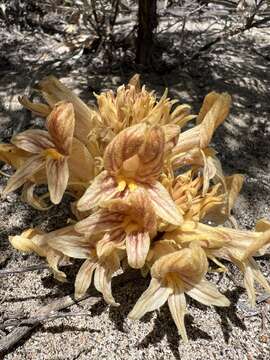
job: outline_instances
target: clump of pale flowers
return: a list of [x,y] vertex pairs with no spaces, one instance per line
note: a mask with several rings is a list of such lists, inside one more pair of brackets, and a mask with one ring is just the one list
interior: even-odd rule
[[[254,256],[263,255],[270,243],[270,223],[265,219],[258,220],[255,231],[239,230],[231,212],[243,183],[243,176],[239,174],[225,176],[215,151],[209,145],[215,130],[227,117],[231,103],[230,94],[212,92],[206,95],[198,116],[191,115],[189,106],[167,98],[167,92],[158,100],[154,92],[140,86],[139,76],[135,75],[126,86],[122,85],[115,92],[109,91],[96,95],[97,107],[89,107],[57,79],[51,76],[39,82],[39,91],[47,104],[35,103],[24,97],[19,99],[21,104],[38,116],[45,118],[44,130],[30,129],[13,136],[10,144],[0,144],[0,159],[17,169],[8,181],[3,195],[22,187],[22,199],[41,211],[48,210],[47,196],[53,204],[59,204],[67,190],[76,199],[70,205],[74,220],[67,226],[45,234],[37,228],[28,229],[19,235],[10,237],[10,243],[17,249],[24,252],[34,252],[46,259],[56,279],[66,282],[66,274],[57,267],[65,260],[84,259],[75,279],[75,297],[80,298],[86,293],[93,279],[94,285],[110,306],[118,306],[111,291],[112,276],[120,270],[126,271],[130,268],[139,269],[144,277],[149,272],[151,279],[148,289],[142,294],[128,316],[132,319],[140,319],[145,313],[160,308],[167,300],[172,317],[183,340],[187,340],[184,318],[187,312],[186,297],[190,297],[204,304],[225,307],[231,303],[206,277],[209,267],[209,261],[216,264],[216,271],[226,271],[226,262],[232,262],[243,272],[244,282],[250,302],[254,306],[256,298],[255,280],[270,293],[270,286],[256,264]],[[43,196],[36,196],[35,187],[43,184],[48,187],[48,193]],[[195,119],[196,125],[185,130],[186,124]],[[222,226],[225,222],[231,226]]]

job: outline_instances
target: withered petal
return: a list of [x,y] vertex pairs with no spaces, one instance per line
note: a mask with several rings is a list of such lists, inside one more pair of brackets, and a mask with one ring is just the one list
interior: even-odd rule
[[128,264],[133,268],[138,269],[143,267],[145,263],[149,250],[150,246],[150,238],[148,233],[146,232],[143,233],[141,232],[134,233],[136,232],[128,234],[127,234],[125,239],[126,243],[126,248],[128,260]]
[[43,156],[39,155],[33,155],[21,165],[8,181],[6,187],[3,192],[3,195],[5,195],[12,191],[14,191],[24,184],[27,181],[35,174],[44,167],[45,167],[45,159]]
[[56,147],[59,152],[64,155],[68,155],[71,153],[75,123],[75,117],[73,105],[72,103],[63,101],[54,105],[54,106],[46,121],[46,125]]
[[26,108],[35,114],[35,115],[43,117],[47,117],[49,114],[51,110],[50,106],[46,105],[47,104],[37,103],[32,102],[25,96],[21,96],[23,97],[18,97],[19,102]]
[[81,297],[85,294],[89,287],[91,283],[94,270],[96,269],[97,264],[97,260],[98,259],[94,258],[93,259],[89,259],[85,260],[83,264],[81,266],[76,276],[75,283],[75,298],[77,299]]
[[110,199],[114,197],[118,192],[117,185],[114,180],[106,171],[102,171],[98,176],[96,176],[92,184],[87,189],[84,194],[78,202],[77,206],[80,211],[89,210],[97,206],[102,202]]
[[188,339],[185,326],[184,319],[185,316],[187,312],[186,301],[185,295],[184,292],[177,292],[172,294],[171,294],[168,299],[168,304],[171,314],[176,325],[178,330],[179,335],[180,335],[185,343],[188,342]]
[[187,295],[188,295],[197,301],[200,302],[205,305],[211,305],[223,307],[224,306],[228,306],[230,305],[230,301],[222,294],[218,291],[214,284],[212,284],[206,280],[202,279],[200,283],[195,284],[189,281],[189,285],[192,285],[191,289],[185,291]]
[[48,148],[53,148],[55,147],[52,139],[50,135],[47,131],[43,130],[35,129],[31,129],[20,133],[12,137],[11,141],[14,145],[23,150],[27,151],[31,153],[38,154],[40,153],[44,150]]
[[148,312],[153,311],[161,307],[167,300],[169,296],[173,290],[169,287],[164,287],[156,278],[152,278],[150,284],[148,288],[140,297],[131,311],[128,315],[128,318],[136,320],[141,318]]
[[69,177],[69,171],[67,159],[65,156],[57,160],[47,157],[46,162],[46,172],[48,184],[48,188],[50,193],[50,198],[53,204],[59,204],[62,198],[67,186]]
[[156,214],[162,219],[173,225],[180,225],[183,221],[183,217],[174,202],[165,188],[160,182],[156,181],[148,187],[146,187],[147,193],[151,200],[155,210]]

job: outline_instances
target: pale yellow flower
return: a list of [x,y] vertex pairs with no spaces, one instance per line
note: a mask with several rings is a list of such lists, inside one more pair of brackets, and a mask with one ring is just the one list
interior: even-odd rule
[[265,220],[258,222],[257,231],[238,230],[224,227],[214,227],[196,222],[187,221],[175,231],[166,233],[163,237],[168,240],[173,240],[181,246],[187,246],[191,243],[194,242],[201,246],[206,252],[208,257],[224,269],[226,268],[217,259],[225,259],[235,264],[244,274],[244,283],[247,290],[250,301],[253,306],[255,305],[255,297],[254,280],[258,281],[269,293],[270,291],[270,286],[256,264],[252,257],[258,255],[258,251],[265,249],[270,246],[270,223]]
[[59,262],[60,263],[69,259],[62,253],[50,247],[47,240],[49,236],[55,237],[53,236],[57,235],[72,231],[72,227],[67,228],[51,232],[50,234],[47,234],[36,229],[31,228],[21,233],[21,235],[11,236],[8,238],[13,247],[18,250],[25,253],[34,252],[40,256],[45,257],[54,275],[57,280],[62,282],[66,281],[66,274],[58,269]]
[[229,306],[229,300],[217,290],[215,286],[204,278],[208,268],[208,262],[204,251],[196,243],[191,243],[190,247],[179,249],[170,242],[160,241],[157,245],[158,249],[153,248],[153,254],[157,249],[162,255],[156,260],[151,268],[151,273],[152,279],[148,288],[141,296],[128,316],[132,319],[140,319],[145,313],[160,308],[167,300],[170,311],[178,330],[184,341],[188,341],[184,323],[184,317],[187,312],[185,294],[206,305],[225,306]]
[[[46,124],[48,131],[35,129],[31,130],[27,130],[14,136],[11,141],[16,147],[16,151],[12,148],[11,152],[6,155],[11,164],[16,166],[17,170],[14,175],[10,178],[4,191],[4,195],[17,189],[25,183],[29,181],[36,183],[47,183],[49,188],[50,198],[54,204],[58,204],[61,200],[64,192],[69,182],[78,182],[83,181],[87,183],[93,175],[94,166],[93,161],[83,144],[73,137],[75,122],[73,106],[71,103],[62,102],[55,105],[47,118]],[[19,163],[12,159],[10,155],[14,156],[24,160]],[[85,168],[78,164],[79,159],[88,167],[87,174]]]

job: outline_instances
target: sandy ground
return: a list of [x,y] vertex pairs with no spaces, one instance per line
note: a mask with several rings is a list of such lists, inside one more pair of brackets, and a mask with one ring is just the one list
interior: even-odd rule
[[[236,284],[241,284],[241,276],[234,267],[229,274],[211,275],[212,280],[230,298],[232,305],[225,309],[209,308],[189,300],[189,314],[186,319],[187,331],[190,341],[186,346],[179,337],[166,305],[160,311],[148,314],[140,321],[132,322],[125,317],[148,284],[149,279],[142,279],[113,288],[114,297],[122,304],[119,308],[109,308],[100,297],[92,307],[87,300],[69,309],[73,312],[88,312],[89,316],[73,317],[46,322],[34,331],[8,354],[3,355],[5,360],[35,360],[108,359],[112,360],[167,359],[195,360],[206,359],[270,360],[270,331],[269,304],[263,300],[254,310],[249,307],[245,291]],[[171,96],[190,103],[196,111],[205,94],[210,90],[227,91],[233,95],[233,107],[229,119],[216,133],[214,143],[227,174],[239,172],[245,175],[245,184],[234,212],[241,228],[252,229],[257,219],[264,217],[270,218],[270,167],[269,74],[267,61],[252,50],[252,44],[269,42],[269,36],[251,33],[240,42],[236,39],[226,47],[220,46],[209,56],[185,72],[179,70],[164,76],[144,76],[145,82],[160,93],[168,85]],[[23,316],[58,297],[71,293],[75,271],[68,268],[69,282],[63,285],[54,280],[48,271],[37,271],[0,278],[0,315],[2,319]],[[16,234],[31,226],[40,226],[48,231],[62,226],[68,215],[66,204],[62,204],[45,213],[40,213],[23,204],[16,192],[0,203],[0,268],[18,268],[42,262],[36,255],[21,255],[9,245],[7,238],[9,234]],[[22,68],[17,71],[4,71],[0,79],[0,92],[3,111],[0,118],[2,140],[7,141],[24,115],[15,97],[23,92],[32,75]],[[68,84],[72,84],[85,99],[91,88],[100,89],[115,87],[127,79],[118,74],[102,76],[90,74],[84,69],[70,69],[59,75]],[[270,281],[270,257],[267,255],[257,261],[262,271]],[[4,187],[6,179],[1,177],[0,192]],[[0,330],[0,337],[6,333]],[[247,53],[243,52],[247,48],[251,50]],[[259,295],[264,293],[258,288]],[[2,170],[8,171],[6,166]]]

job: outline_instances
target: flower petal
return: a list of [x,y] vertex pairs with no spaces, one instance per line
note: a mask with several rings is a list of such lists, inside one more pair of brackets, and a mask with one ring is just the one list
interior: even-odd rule
[[230,301],[223,295],[219,292],[215,286],[206,280],[203,279],[200,283],[195,284],[189,281],[187,281],[189,285],[190,285],[194,286],[190,289],[185,291],[188,295],[197,301],[200,302],[205,305],[211,305],[223,307],[224,306],[228,306],[230,305]]
[[97,176],[81,198],[78,202],[77,206],[80,211],[90,210],[95,207],[101,202],[108,200],[114,197],[118,193],[117,185],[112,177],[108,175],[107,171],[103,171]]
[[212,138],[214,132],[219,125],[224,121],[228,114],[231,102],[231,97],[226,93],[221,94],[217,94],[218,96],[215,95],[208,105],[203,109],[200,116],[198,121],[198,125],[180,134],[177,145],[173,151],[174,154],[178,154],[189,150],[193,148],[198,147],[202,149],[206,148],[209,144]]
[[97,255],[99,259],[104,259],[111,255],[114,250],[117,249],[124,249],[125,247],[125,234],[122,229],[117,229],[119,230],[113,230],[115,231],[105,233],[105,234],[102,239],[99,240],[96,245],[96,249]]
[[[110,174],[114,174],[120,170],[122,166],[124,161],[129,159],[135,156],[144,142],[145,138],[144,134],[146,129],[146,124],[138,124],[125,129],[120,132],[109,144],[106,148],[104,155],[104,167]],[[138,166],[134,166],[137,164],[132,163],[129,167],[132,165],[132,169],[127,169],[127,171],[136,171]]]
[[25,202],[29,204],[34,208],[41,211],[47,211],[52,206],[47,206],[45,202],[44,202],[42,198],[34,194],[34,191],[36,184],[29,181],[24,184],[21,196],[21,199]]
[[16,168],[20,167],[32,154],[23,150],[19,149],[19,148],[12,144],[0,144],[0,161],[2,161]]
[[139,222],[142,226],[145,232],[154,233],[157,229],[157,221],[154,206],[153,208],[152,202],[144,188],[140,187],[135,191],[131,192],[126,199],[126,203],[128,203],[130,209],[125,211],[124,214],[129,214],[134,220]]
[[43,117],[47,117],[49,114],[51,110],[49,106],[45,104],[31,102],[26,96],[23,96],[18,98],[19,102],[26,108],[34,113],[35,115]]
[[149,182],[153,180],[158,178],[161,172],[163,165],[164,160],[165,142],[165,133],[162,127],[158,126],[153,126],[146,130],[144,137],[145,137],[144,142],[140,148],[138,152],[139,162],[139,166],[135,174],[135,179],[139,182]]
[[150,238],[148,233],[146,232],[143,233],[139,232],[137,233],[133,233],[127,234],[126,239],[126,248],[128,260],[128,264],[133,268],[138,269],[143,267],[145,263],[146,258],[148,254],[150,246]]
[[50,235],[50,236],[47,241],[48,245],[52,247],[54,249],[70,257],[75,258],[80,258],[84,259],[89,257],[91,254],[91,245],[88,240],[79,235],[75,235],[65,234],[67,235],[56,236]]
[[96,114],[96,112],[88,107],[84,102],[62,83],[58,79],[53,76],[49,76],[41,81],[39,85],[42,95],[51,107],[60,101],[64,100],[68,101],[72,103],[74,107],[76,121],[75,126],[75,136],[87,146],[88,142],[88,135],[93,127],[93,118]]
[[164,287],[157,279],[153,278],[150,283],[148,288],[141,296],[136,303],[133,309],[128,315],[129,318],[134,320],[142,318],[147,312],[153,311],[161,307],[167,300],[169,296],[173,290],[169,287]]
[[62,282],[66,282],[66,274],[58,269],[58,265],[60,261],[64,258],[63,254],[53,250],[54,249],[48,249],[47,253],[47,257],[46,257],[48,264],[52,270],[55,278],[59,281]]
[[29,178],[40,170],[44,167],[45,167],[45,160],[43,156],[38,155],[34,155],[29,158],[23,165],[21,165],[8,181],[6,187],[3,192],[3,195],[5,195],[12,191],[14,191],[24,184]]
[[96,289],[102,293],[105,301],[109,304],[113,306],[119,306],[120,304],[115,302],[115,300],[112,294],[111,285],[112,274],[117,270],[120,266],[119,260],[116,259],[117,255],[113,256],[115,254],[111,254],[110,260],[108,260],[108,262],[99,263],[96,269],[94,278],[94,282]]
[[60,153],[64,155],[68,155],[71,153],[73,137],[74,130],[75,124],[75,117],[73,105],[72,103],[63,101],[54,105],[53,110],[47,118],[46,125],[51,136],[57,149],[58,149]]
[[55,146],[51,137],[48,131],[36,129],[31,129],[20,133],[12,137],[11,142],[19,148],[23,150],[27,151],[31,153],[38,154],[44,150],[48,148],[55,148]]
[[70,175],[69,183],[76,183],[80,182],[88,184],[90,180],[92,180],[94,173],[95,164],[93,158],[84,144],[75,138],[73,138],[71,154],[68,158],[68,163]]
[[161,218],[169,223],[176,225],[180,225],[183,221],[183,217],[174,202],[165,188],[160,182],[157,181],[149,187],[145,187],[154,207],[156,214]]
[[62,198],[67,186],[69,177],[69,172],[67,158],[63,157],[57,160],[47,157],[46,162],[46,171],[48,184],[48,188],[50,193],[50,198],[53,204],[59,204]]
[[213,91],[205,96],[204,100],[199,113],[196,120],[196,123],[199,124],[202,122],[207,113],[211,108],[214,104],[217,99],[219,98],[219,94]]
[[185,296],[183,292],[176,292],[178,293],[171,294],[168,299],[168,303],[171,314],[176,325],[177,326],[179,335],[181,335],[182,338],[185,343],[188,342],[188,337],[187,337],[185,325],[184,320],[185,314],[187,313],[186,302]]
[[199,126],[200,126],[200,148],[204,148],[208,146],[208,145],[211,140],[213,134],[217,127],[225,120],[228,115],[231,103],[231,99],[230,95],[226,93],[223,93],[218,95],[218,96],[207,113],[205,115]]
[[199,283],[205,275],[207,271],[208,267],[208,263],[206,255],[203,249],[194,242],[190,244],[190,247],[186,247],[175,252],[173,252],[163,256],[155,262],[151,269],[151,276],[160,279],[166,279],[170,278],[170,274],[175,274],[182,280],[183,278],[185,282]]
[[97,265],[97,259],[93,258],[93,259],[86,259],[80,268],[76,276],[75,283],[75,298],[77,299],[81,297],[85,294],[91,283],[92,279],[93,273]]
[[82,220],[75,225],[75,229],[80,233],[84,233],[89,235],[96,234],[107,231],[112,231],[112,230],[120,227],[123,220],[123,216],[120,215],[122,214],[114,213],[110,212],[106,210],[102,210],[92,214],[86,218]]

